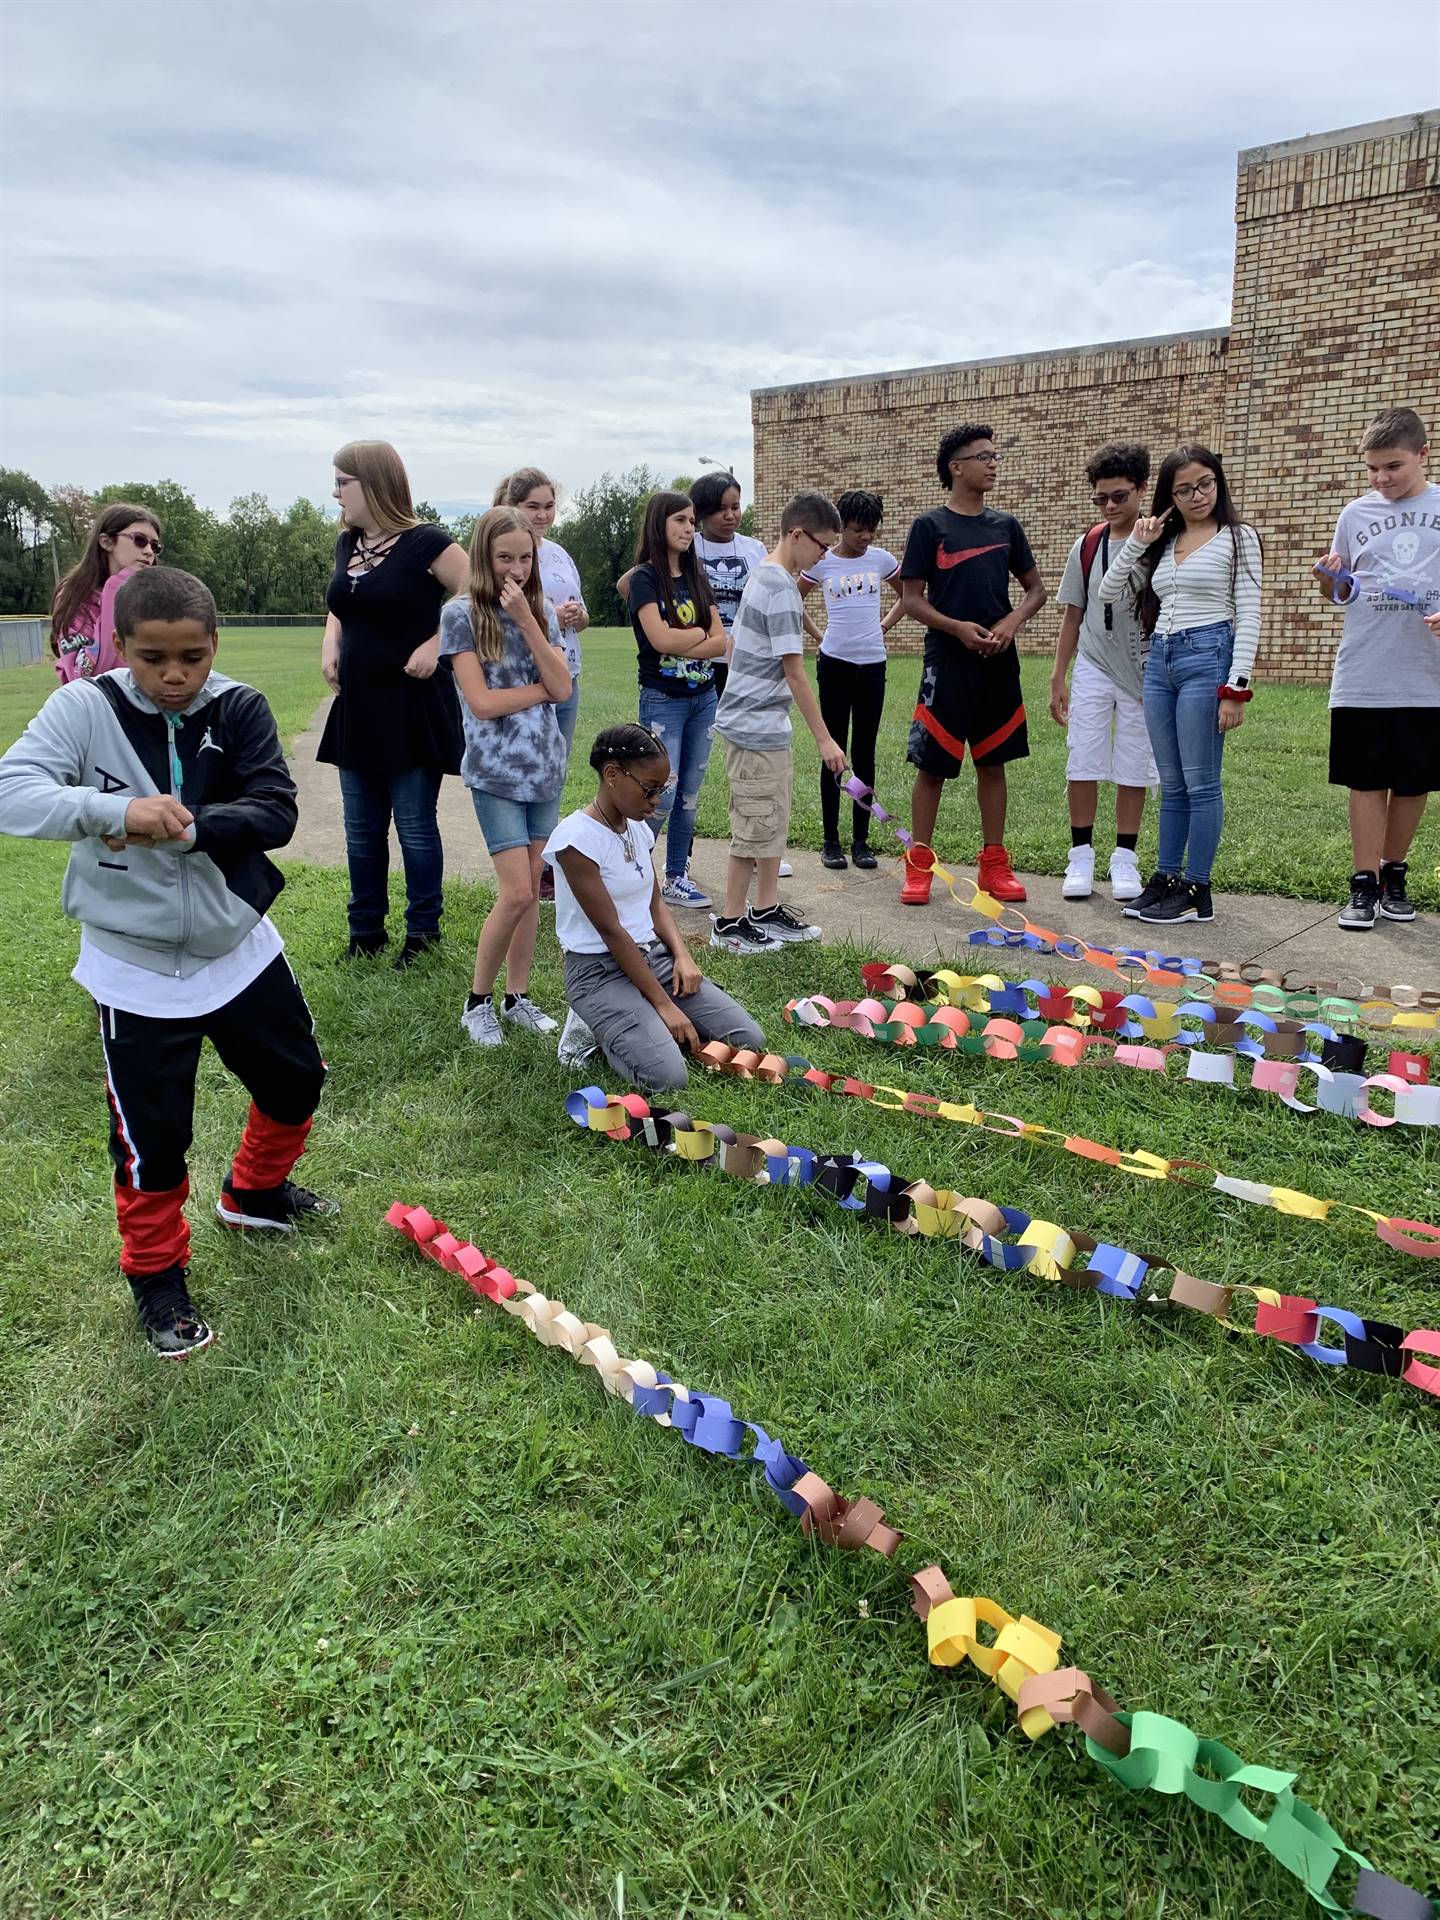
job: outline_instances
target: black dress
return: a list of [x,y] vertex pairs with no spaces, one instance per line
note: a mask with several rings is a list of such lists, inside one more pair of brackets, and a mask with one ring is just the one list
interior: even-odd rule
[[342,533],[336,544],[336,569],[327,590],[326,605],[340,623],[339,672],[341,691],[330,708],[316,759],[350,771],[386,775],[426,766],[440,773],[458,773],[463,745],[458,700],[449,663],[443,660],[430,679],[415,679],[403,670],[412,652],[436,633],[447,590],[428,570],[452,542],[445,528],[425,522],[403,532],[380,565],[366,575],[347,572],[358,535],[351,529]]

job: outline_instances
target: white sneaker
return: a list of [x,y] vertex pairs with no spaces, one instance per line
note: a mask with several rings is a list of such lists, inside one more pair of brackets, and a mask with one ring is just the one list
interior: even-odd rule
[[1087,899],[1092,895],[1094,876],[1094,847],[1088,844],[1072,846],[1069,852],[1062,888],[1062,898],[1069,900]]
[[817,925],[807,923],[781,903],[769,909],[752,908],[750,912],[751,924],[773,939],[787,943],[801,943],[817,941],[822,938],[822,929]]
[[463,1010],[460,1021],[461,1028],[476,1046],[497,1047],[503,1045],[503,1035],[492,1000],[482,1000],[476,1006]]
[[557,1058],[563,1064],[578,1066],[588,1063],[598,1051],[598,1043],[592,1030],[571,1008],[567,1013],[557,1051]]
[[782,858],[779,868],[779,877],[784,878],[793,877],[794,869],[790,862]]
[[502,1004],[500,1017],[528,1031],[542,1033],[558,1031],[559,1023],[535,1005],[524,993],[516,997],[513,1005]]
[[695,909],[706,909],[712,905],[711,897],[691,880],[687,872],[672,879],[667,878],[662,887],[662,899],[668,906]]
[[744,956],[781,952],[784,942],[758,927],[747,913],[732,920],[711,914],[710,946]]
[[1138,898],[1143,889],[1143,883],[1136,853],[1131,849],[1117,847],[1111,854],[1108,870],[1113,900],[1120,902],[1129,902]]

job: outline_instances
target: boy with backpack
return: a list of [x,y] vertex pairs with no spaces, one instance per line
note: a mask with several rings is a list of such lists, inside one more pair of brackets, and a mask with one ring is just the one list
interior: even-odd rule
[[108,1102],[121,1261],[149,1347],[162,1359],[184,1359],[214,1337],[188,1295],[189,1228],[184,1213],[197,1067],[205,1038],[251,1094],[248,1119],[215,1208],[225,1227],[289,1232],[303,1219],[339,1211],[288,1178],[305,1145],[326,1074],[308,1009],[267,911],[284,882],[266,852],[289,842],[298,819],[295,792],[264,695],[212,671],[218,637],[214,599],[202,582],[180,569],[152,567],[129,577],[115,599],[115,642],[123,667],[59,687],[0,761],[0,833],[73,843],[62,892],[63,910],[82,927],[74,978],[97,1002]]
[[[1147,646],[1130,593],[1118,604],[1102,604],[1099,589],[1110,561],[1134,529],[1150,473],[1149,449],[1134,443],[1110,443],[1100,448],[1085,465],[1094,505],[1103,517],[1071,547],[1059,592],[1062,613],[1050,690],[1051,718],[1067,729],[1067,789],[1072,843],[1062,887],[1064,899],[1087,899],[1094,889],[1094,837],[1099,782],[1115,784],[1116,844],[1107,869],[1114,900],[1133,901],[1144,890],[1136,850],[1147,789],[1158,782],[1143,709],[1143,682]],[[1073,661],[1073,679],[1067,691],[1067,675]]]
[[1431,792],[1440,786],[1440,487],[1428,480],[1425,424],[1411,408],[1396,408],[1380,413],[1362,437],[1360,451],[1373,489],[1341,509],[1331,549],[1315,567],[1323,597],[1346,610],[1330,691],[1329,782],[1348,789],[1353,865],[1349,900],[1337,918],[1343,931],[1370,931],[1378,914],[1395,923],[1415,919],[1406,888],[1408,852]]

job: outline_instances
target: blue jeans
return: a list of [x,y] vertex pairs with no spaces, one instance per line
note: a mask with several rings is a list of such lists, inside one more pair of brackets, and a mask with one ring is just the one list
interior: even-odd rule
[[572,678],[572,692],[565,701],[556,705],[555,714],[560,731],[565,743],[567,761],[573,749],[580,704],[580,678],[578,671]]
[[392,816],[400,843],[406,883],[406,932],[409,937],[435,936],[439,930],[442,902],[443,848],[436,814],[442,774],[432,768],[411,768],[391,774],[362,773],[342,768],[339,772],[351,894],[348,906],[350,936],[361,939],[383,933],[388,909],[389,831]]
[[1233,627],[1228,621],[1154,637],[1145,670],[1144,712],[1161,786],[1158,868],[1208,885],[1223,823],[1221,772],[1224,736],[1219,730],[1217,689],[1228,681],[1233,651]]
[[639,721],[661,738],[671,762],[671,778],[657,804],[654,818],[668,817],[665,865],[666,879],[676,879],[685,872],[690,855],[699,794],[710,758],[718,697],[712,686],[693,696],[673,696],[642,686],[639,695]]

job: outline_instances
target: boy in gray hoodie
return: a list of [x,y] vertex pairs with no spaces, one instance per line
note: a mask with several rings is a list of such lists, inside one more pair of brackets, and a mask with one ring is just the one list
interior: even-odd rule
[[148,1343],[164,1359],[182,1359],[214,1338],[188,1296],[187,1154],[191,1139],[196,1072],[205,1037],[252,1095],[248,1120],[215,1210],[225,1226],[290,1232],[301,1218],[338,1211],[288,1178],[304,1147],[325,1076],[309,1012],[267,911],[284,881],[265,851],[288,843],[298,819],[295,792],[265,697],[212,671],[218,630],[214,600],[202,582],[182,570],[158,567],[135,574],[115,597],[116,640],[124,667],[58,688],[0,761],[0,832],[74,842],[62,889],[62,908],[83,930],[74,977],[96,1000],[105,1065],[121,1256]]

